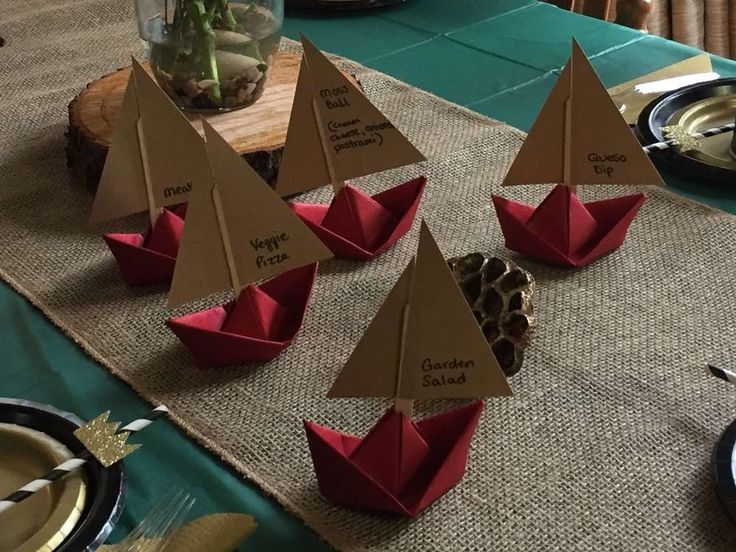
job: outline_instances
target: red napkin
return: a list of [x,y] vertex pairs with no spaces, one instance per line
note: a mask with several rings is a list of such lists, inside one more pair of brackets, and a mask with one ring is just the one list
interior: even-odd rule
[[413,516],[427,507],[457,484],[464,475],[470,443],[484,406],[484,401],[476,401],[465,406],[414,422],[391,408],[363,439],[333,430],[305,420],[304,424],[320,490],[327,499],[336,504]]
[[202,368],[216,367],[271,360],[284,350],[297,334],[303,322],[318,267],[317,262],[284,273],[258,286],[250,285],[244,288],[236,300],[224,305],[167,320],[167,324],[192,354]]
[[346,185],[335,197],[330,205],[297,203],[291,204],[291,208],[332,251],[336,257],[349,259],[368,260],[384,252],[394,244],[410,229],[421,199],[426,182],[426,178],[422,176],[389,189],[374,196],[369,196],[351,185]]
[[574,192],[567,186],[557,185],[537,208],[493,195],[493,202],[508,248],[533,258],[553,264],[576,267],[584,266],[616,249],[623,243],[630,225],[646,198],[643,194],[637,194],[587,203],[582,203]]
[[103,235],[104,239],[117,262],[124,282],[131,286],[150,285],[168,283],[172,280],[181,234],[183,230],[186,207],[182,206],[171,210],[163,209],[156,220],[155,224],[144,233],[110,233]]

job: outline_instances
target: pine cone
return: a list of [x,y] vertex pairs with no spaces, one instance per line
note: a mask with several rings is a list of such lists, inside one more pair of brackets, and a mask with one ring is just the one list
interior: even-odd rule
[[465,256],[448,259],[448,264],[479,323],[484,334],[505,374],[511,376],[520,370],[523,360],[523,355],[529,339],[529,330],[533,323],[533,312],[532,299],[535,283],[531,274],[509,261],[479,253],[471,253]]

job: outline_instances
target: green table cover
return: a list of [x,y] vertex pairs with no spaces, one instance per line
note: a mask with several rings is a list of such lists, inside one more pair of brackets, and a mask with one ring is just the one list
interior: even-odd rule
[[[296,39],[302,31],[322,49],[346,56],[479,112],[528,130],[568,57],[572,35],[580,41],[607,87],[697,54],[695,49],[574,14],[528,0],[410,0],[402,5],[361,12],[326,13],[301,10],[288,12],[283,34]],[[160,422],[136,438],[145,447],[125,461],[128,469],[128,497],[126,508],[111,540],[115,541],[131,530],[167,489],[182,486],[198,499],[191,516],[224,511],[248,512],[256,516],[259,528],[243,549],[317,551],[330,549],[317,535],[168,422]],[[0,284],[0,395],[49,403],[89,419],[104,410],[111,409],[114,417],[135,418],[150,408],[127,386],[100,367],[23,298],[5,284]],[[725,187],[713,187],[665,175],[669,185],[695,199],[736,213],[736,192]],[[714,58],[714,68],[724,76],[736,76],[736,62]]]

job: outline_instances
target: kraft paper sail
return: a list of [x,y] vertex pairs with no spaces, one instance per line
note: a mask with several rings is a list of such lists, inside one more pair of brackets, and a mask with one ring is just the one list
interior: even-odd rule
[[202,139],[189,121],[138,62],[133,59],[131,76],[128,82],[120,115],[116,125],[93,205],[90,221],[96,223],[162,207],[186,202],[195,181],[206,178],[206,158],[201,146]]
[[406,233],[411,225],[423,193],[425,179],[420,177],[371,197],[353,186],[344,184],[346,180],[422,161],[424,157],[363,94],[358,87],[324,56],[311,42],[302,37],[304,49],[290,122],[276,189],[280,195],[286,196],[330,184],[339,190],[331,205],[294,204],[293,209],[338,257],[365,260],[384,252]]
[[[512,391],[427,226],[423,222],[416,261],[411,261],[385,301],[329,392],[329,397],[387,397],[401,400],[416,399],[469,398],[510,396]],[[428,506],[460,481],[464,473],[470,442],[484,406],[480,401],[415,422],[393,407],[363,439],[306,421],[305,427],[320,490],[328,500],[340,504],[412,516]]]
[[106,234],[104,238],[119,265],[124,281],[130,285],[145,285],[171,282],[180,238],[184,223],[182,207],[168,210],[160,208],[185,202],[194,183],[205,176],[206,159],[201,146],[202,140],[186,118],[142,67],[134,59],[132,69],[89,220],[94,223],[122,217],[149,210],[152,226],[144,233],[125,234],[115,233]]
[[[331,253],[281,199],[207,122],[203,121],[207,162],[211,177],[193,189],[169,298],[169,306],[175,306],[231,288],[238,299],[227,305],[171,319],[167,323],[204,367],[268,360],[282,351],[298,332],[304,317],[319,261],[331,257]],[[275,277],[259,286],[250,284],[271,277]]]
[[304,49],[287,136],[275,191],[284,196],[426,160],[423,156],[365,96],[362,91],[316,48],[312,43],[302,36],[302,44]]
[[610,98],[580,46],[574,40],[572,56],[547,100],[505,178],[503,185],[560,183],[537,209],[493,195],[493,200],[508,248],[549,263],[571,266],[582,266],[614,250],[623,243],[629,226],[645,199],[641,194],[584,204],[575,196],[575,186],[583,185],[663,185],[661,178]]

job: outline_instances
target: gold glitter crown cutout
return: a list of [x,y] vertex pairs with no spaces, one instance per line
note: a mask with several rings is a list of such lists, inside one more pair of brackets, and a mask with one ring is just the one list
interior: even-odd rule
[[114,464],[139,448],[139,444],[130,445],[126,444],[130,432],[125,431],[118,434],[116,432],[121,422],[108,422],[109,411],[101,414],[96,418],[74,431],[75,436],[105,468]]
[[700,146],[700,141],[687,132],[687,130],[678,125],[673,125],[669,126],[661,127],[666,139],[674,141],[674,145],[679,146],[680,151],[684,153],[690,151],[698,150]]

